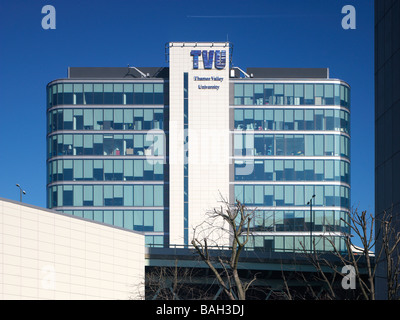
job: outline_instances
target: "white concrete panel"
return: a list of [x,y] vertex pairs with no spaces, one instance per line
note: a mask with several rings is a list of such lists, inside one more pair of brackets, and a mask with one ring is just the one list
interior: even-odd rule
[[144,296],[143,288],[145,267],[144,244],[144,235],[82,219],[31,206],[0,199],[0,244],[1,248],[0,257],[0,299],[124,299],[138,299]]
[[[183,201],[184,187],[183,148],[184,90],[183,81],[184,73],[188,72],[189,102],[189,145],[189,213],[188,217],[189,225],[189,244],[193,236],[192,230],[204,221],[206,212],[219,206],[220,193],[227,198],[229,194],[229,45],[225,43],[171,43],[169,48],[170,70],[170,240],[171,244],[183,244],[184,234],[184,210]],[[204,69],[202,56],[199,56],[199,69],[193,69],[193,61],[192,50],[226,50],[226,65],[224,69],[216,69],[214,65],[209,69]]]

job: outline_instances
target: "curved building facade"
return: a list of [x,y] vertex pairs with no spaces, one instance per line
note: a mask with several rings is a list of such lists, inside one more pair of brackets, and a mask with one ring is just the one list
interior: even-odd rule
[[182,43],[170,42],[165,47],[169,68],[69,68],[68,78],[51,81],[47,87],[47,191],[48,207],[63,212],[133,230],[144,232],[147,244],[152,246],[189,245],[194,235],[193,230],[206,219],[206,212],[219,205],[220,195],[233,202],[238,199],[255,212],[251,227],[252,240],[246,248],[250,250],[292,251],[307,248],[323,251],[332,251],[332,244],[324,238],[328,233],[338,249],[345,250],[343,240],[349,231],[343,220],[350,209],[350,87],[345,81],[329,78],[328,69],[299,69],[249,68],[246,72],[232,65],[232,43]]
[[[166,205],[167,200],[165,183],[168,169],[165,163],[166,153],[164,131],[168,125],[168,107],[165,103],[165,90],[166,84],[163,78],[139,79],[129,76],[123,80],[114,78],[113,73],[117,70],[113,69],[103,69],[102,80],[95,79],[84,70],[77,70],[76,78],[62,79],[53,81],[47,85],[47,190],[48,207],[74,215],[132,230],[145,232],[147,241],[156,244],[164,244],[165,219],[168,219]],[[121,67],[122,76],[131,71]],[[151,68],[150,72],[160,72]]]
[[[232,85],[234,92],[231,107],[234,113],[234,196],[256,212],[252,227],[254,236],[252,245],[256,248],[278,251],[300,251],[311,248],[321,252],[333,250],[332,243],[323,236],[330,234],[329,240],[334,241],[336,248],[345,249],[343,237],[349,230],[345,222],[350,205],[350,87],[344,81],[327,79],[280,79],[256,78],[233,80]],[[267,70],[259,70],[260,76],[268,77]]]

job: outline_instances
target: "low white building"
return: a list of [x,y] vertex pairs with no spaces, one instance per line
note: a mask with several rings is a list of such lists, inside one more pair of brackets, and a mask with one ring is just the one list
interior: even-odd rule
[[0,299],[30,299],[34,300],[41,299],[69,300],[100,299],[114,300],[141,299],[144,295],[145,263],[145,254],[144,235],[139,233],[103,224],[50,210],[0,198]]

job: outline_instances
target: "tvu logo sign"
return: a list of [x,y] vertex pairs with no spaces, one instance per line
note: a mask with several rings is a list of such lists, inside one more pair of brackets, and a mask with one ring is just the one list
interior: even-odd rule
[[191,52],[191,56],[193,56],[193,69],[198,69],[199,67],[199,57],[202,56],[203,64],[204,69],[212,69],[214,63],[216,69],[224,69],[226,65],[226,51],[224,50],[192,50]]

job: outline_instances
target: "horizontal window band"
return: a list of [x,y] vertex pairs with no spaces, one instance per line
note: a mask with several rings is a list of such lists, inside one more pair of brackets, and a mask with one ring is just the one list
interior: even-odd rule
[[[284,232],[280,231],[254,231],[249,233],[252,236],[303,236],[310,237],[310,231],[288,231]],[[323,236],[325,237],[329,236],[336,237],[342,237],[346,235],[346,233],[342,232],[331,232],[327,231],[323,232],[319,231],[313,231],[311,236]]]
[[165,182],[162,180],[134,181],[135,180],[127,181],[120,181],[116,180],[112,181],[95,181],[91,180],[83,181],[69,181],[66,180],[62,181],[58,181],[47,185],[48,189],[49,188],[56,186],[71,185],[81,185],[85,186],[90,185],[96,186],[94,185],[113,185],[117,186],[122,185],[168,185],[169,183],[170,182]]
[[[310,211],[310,206],[286,206],[288,207],[280,206],[268,206],[270,207],[264,206],[254,206],[246,205],[245,208],[247,211],[251,210],[256,211],[260,210],[269,211]],[[339,207],[331,206],[318,206],[313,204],[312,207],[312,211],[344,211],[349,213],[351,209],[344,207],[337,206]]]
[[346,157],[338,156],[274,156],[263,155],[259,156],[233,156],[229,158],[232,160],[244,161],[265,160],[342,160],[351,163],[350,159]]
[[303,78],[299,79],[294,78],[286,80],[284,79],[271,80],[252,78],[248,78],[246,79],[230,79],[230,82],[236,84],[291,84],[341,84],[350,87],[345,81],[338,79],[326,79],[322,80],[316,79],[312,79],[308,80]]
[[230,182],[230,185],[269,185],[267,186],[274,185],[291,185],[296,186],[301,185],[305,185],[310,186],[308,185],[327,186],[342,186],[350,188],[349,184],[338,181],[318,181],[312,180],[314,181],[240,181]]
[[47,135],[48,139],[54,135],[61,134],[103,134],[110,135],[110,134],[114,135],[137,134],[154,134],[158,135],[162,134],[166,134],[169,132],[162,130],[158,129],[140,130],[96,130],[90,129],[92,130],[64,130],[54,131],[48,134]]
[[328,109],[339,110],[347,112],[350,114],[351,113],[350,109],[340,105],[265,105],[250,104],[246,105],[230,105],[229,108],[232,109],[273,109],[271,110],[278,109],[291,109],[295,110],[308,109],[306,110],[313,109]]
[[85,206],[75,206],[77,207],[71,206],[62,206],[58,207],[54,207],[50,210],[63,211],[98,211],[96,210],[103,211],[121,211],[150,210],[154,210],[158,211],[163,210],[167,210],[170,208],[166,207],[148,207],[118,206],[101,207]]
[[110,80],[104,79],[97,79],[99,80],[93,79],[61,79],[55,80],[51,82],[46,86],[49,87],[55,84],[65,84],[63,83],[72,84],[84,84],[99,83],[112,84],[116,83],[121,84],[127,83],[125,84],[136,84],[147,83],[162,84],[167,82],[169,82],[162,79],[150,78],[142,78],[138,79],[114,79]]
[[58,105],[52,106],[53,107],[47,109],[47,112],[52,112],[53,110],[72,109],[168,109],[170,105],[158,104],[116,104],[112,105],[94,104],[56,104]]
[[347,137],[350,138],[349,134],[339,130],[322,130],[318,131],[312,130],[306,131],[308,130],[300,130],[302,131],[296,130],[245,130],[233,129],[235,130],[230,130],[230,133],[238,135],[255,135],[259,134],[268,135],[268,134],[273,135],[338,135],[342,136],[342,135]]
[[[101,155],[97,156],[89,155],[67,155],[65,156],[55,156],[47,159],[47,163],[57,160],[148,160],[161,161],[166,160],[170,157],[160,156],[151,156],[139,155],[135,156],[127,155]],[[166,164],[166,162],[163,163]]]

